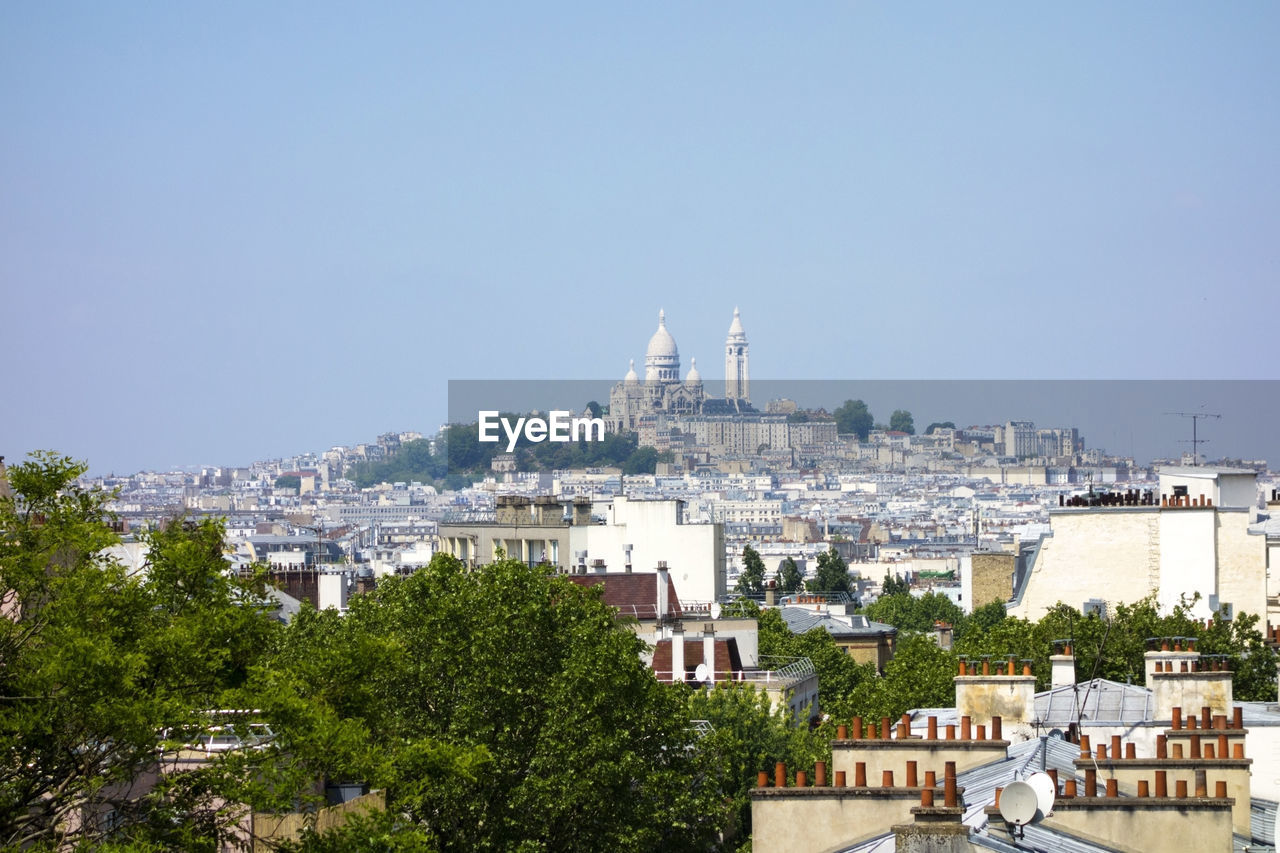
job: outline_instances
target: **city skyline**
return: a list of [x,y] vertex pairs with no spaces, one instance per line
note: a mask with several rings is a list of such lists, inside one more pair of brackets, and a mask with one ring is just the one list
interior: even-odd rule
[[768,7],[611,9],[578,4],[534,8],[227,4],[199,9],[82,4],[1,8],[0,257],[7,361],[1,452],[13,460],[42,447],[87,459],[96,473],[237,462],[362,441],[390,429],[432,430],[445,419],[448,380],[492,377],[583,379],[620,376],[661,306],[709,380],[721,359],[727,311],[739,305],[751,337],[752,383],[795,376],[851,379],[1271,379],[1268,320],[1278,314],[1280,193],[1278,7],[1260,2],[1223,7],[1085,3],[1067,7],[821,4],[794,11]]

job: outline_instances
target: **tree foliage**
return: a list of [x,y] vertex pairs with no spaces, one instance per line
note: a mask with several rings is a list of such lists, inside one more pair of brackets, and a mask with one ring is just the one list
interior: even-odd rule
[[788,556],[781,563],[777,576],[778,589],[781,594],[788,595],[798,592],[803,586],[804,578],[793,558]]
[[777,609],[765,609],[759,613],[759,649],[762,656],[784,659],[806,657],[811,661],[818,675],[821,707],[824,713],[839,715],[849,712],[848,699],[855,687],[865,680],[876,676],[876,668],[870,664],[860,664],[837,645],[831,635],[819,627],[799,635],[792,633]]
[[[347,468],[345,475],[362,488],[385,482],[418,481],[444,488],[460,488],[487,475],[496,456],[506,453],[506,436],[497,442],[479,442],[478,423],[448,425],[433,441],[422,439],[403,443],[385,459],[377,462],[356,462]],[[649,447],[640,447],[635,433],[607,433],[602,440],[555,442],[545,441],[535,444],[522,444],[515,449],[517,471],[576,469],[591,467],[619,467],[626,474],[653,474],[658,461],[671,461],[673,457]],[[502,413],[513,424],[522,414]]]
[[904,579],[895,573],[886,571],[882,584],[881,596],[884,597],[900,594],[910,594],[910,584]]
[[[283,654],[260,672],[270,711],[287,713],[297,697],[321,709],[334,736],[295,743],[295,753],[329,777],[364,779],[389,791],[389,809],[440,850],[597,849],[689,849],[706,847],[718,816],[708,787],[700,783],[694,740],[681,690],[658,683],[641,660],[642,643],[591,590],[519,561],[502,561],[473,572],[443,554],[411,577],[387,580],[371,594],[354,599],[347,615],[309,614],[289,627]],[[349,738],[338,738],[341,722],[349,726]]]
[[806,582],[806,591],[830,593],[851,591],[851,587],[847,564],[835,548],[831,547],[828,551],[818,555],[815,576]]
[[242,685],[262,652],[271,645],[275,627],[263,608],[261,577],[244,580],[229,574],[222,553],[223,529],[216,522],[171,523],[145,540],[148,555],[143,571],[133,574],[105,551],[120,542],[108,524],[107,493],[76,484],[86,465],[49,453],[39,453],[8,471],[13,497],[0,499],[0,581],[7,616],[0,623],[0,844],[51,849],[71,845],[99,846],[111,831],[112,840],[193,849],[210,848],[230,821],[218,800],[220,767],[166,777],[153,787],[136,784],[152,775],[163,743],[189,740],[211,721],[205,710],[222,707],[225,696]]
[[833,412],[837,425],[838,434],[855,434],[861,442],[866,440],[873,425],[874,419],[867,406],[862,400],[847,400],[837,408]]
[[951,421],[944,421],[942,422],[931,422],[926,429],[925,435],[930,435],[939,429],[956,429],[955,423]]
[[890,430],[898,431],[913,435],[915,432],[913,417],[909,411],[901,409],[897,409],[891,414],[889,426]]
[[697,743],[700,759],[725,809],[720,821],[723,836],[720,847],[731,850],[751,833],[750,791],[754,786],[756,773],[783,761],[790,768],[812,767],[816,761],[830,760],[830,739],[795,723],[787,709],[775,708],[767,694],[750,685],[729,684],[691,692],[688,710],[692,718],[707,721],[712,729]]
[[[918,597],[906,592],[898,592],[883,596],[861,610],[871,619],[892,625],[902,631],[928,632],[933,630],[935,623],[939,621],[962,628],[966,617],[962,609],[941,593],[930,592]],[[905,585],[905,580],[897,582]]]
[[742,554],[743,566],[739,574],[736,589],[739,594],[747,596],[756,596],[763,593],[763,588],[765,568],[762,558],[750,544],[744,546]]

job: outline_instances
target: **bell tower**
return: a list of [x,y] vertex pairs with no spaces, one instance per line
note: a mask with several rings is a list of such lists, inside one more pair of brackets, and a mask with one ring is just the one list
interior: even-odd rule
[[726,342],[725,369],[726,384],[725,391],[726,400],[734,401],[749,402],[748,342],[740,318],[739,310],[735,307]]

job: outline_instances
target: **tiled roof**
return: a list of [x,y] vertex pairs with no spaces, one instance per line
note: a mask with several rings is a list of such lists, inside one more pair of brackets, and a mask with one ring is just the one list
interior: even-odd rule
[[[586,587],[603,585],[603,599],[605,603],[618,609],[620,615],[632,616],[638,619],[657,619],[657,573],[609,573],[605,574],[569,575],[569,580],[578,585]],[[665,616],[679,618],[683,612],[673,581],[668,574],[667,583],[667,611]]]

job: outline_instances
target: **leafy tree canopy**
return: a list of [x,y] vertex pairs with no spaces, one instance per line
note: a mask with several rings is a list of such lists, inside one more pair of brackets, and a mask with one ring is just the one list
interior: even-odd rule
[[956,427],[955,423],[951,421],[944,421],[942,422],[934,422],[930,423],[925,432],[927,436],[939,429],[955,429]]
[[898,431],[906,433],[910,435],[915,433],[913,417],[909,411],[901,409],[897,409],[892,413],[889,426],[890,430]]
[[276,637],[277,628],[264,607],[262,576],[246,579],[230,574],[222,553],[223,529],[219,523],[174,521],[146,538],[147,559],[143,571],[132,573],[105,551],[120,541],[108,524],[109,493],[77,485],[87,465],[43,451],[8,471],[13,497],[0,498],[0,580],[8,612],[0,626],[0,845],[52,849],[78,845],[95,847],[105,840],[108,814],[116,841],[183,849],[207,848],[226,832],[228,819],[218,800],[220,767],[176,775],[129,793],[131,784],[152,770],[163,743],[188,743],[212,722],[207,709],[223,708]]
[[874,419],[863,400],[846,400],[843,404],[835,409],[833,413],[837,424],[837,431],[841,434],[855,434],[861,442],[866,440],[872,427]]
[[750,544],[744,546],[742,555],[743,567],[739,575],[736,589],[738,593],[747,596],[755,596],[763,593],[763,587],[765,568],[763,561],[759,554]]
[[287,720],[297,707],[313,707],[292,745],[298,760],[330,778],[359,778],[389,791],[389,812],[406,817],[406,825],[441,850],[491,850],[704,849],[721,817],[718,793],[705,783],[682,690],[659,683],[641,660],[642,643],[600,600],[598,589],[585,589],[542,569],[506,559],[475,572],[440,554],[430,565],[409,577],[385,581],[371,594],[354,599],[347,614],[305,612],[289,627],[280,656],[257,672],[260,699],[290,733]]
[[778,572],[777,582],[780,593],[786,595],[798,592],[803,586],[804,578],[793,558],[789,556],[783,560]]
[[806,582],[807,591],[828,593],[843,592],[850,592],[852,588],[849,577],[847,564],[834,547],[818,556],[815,577]]

